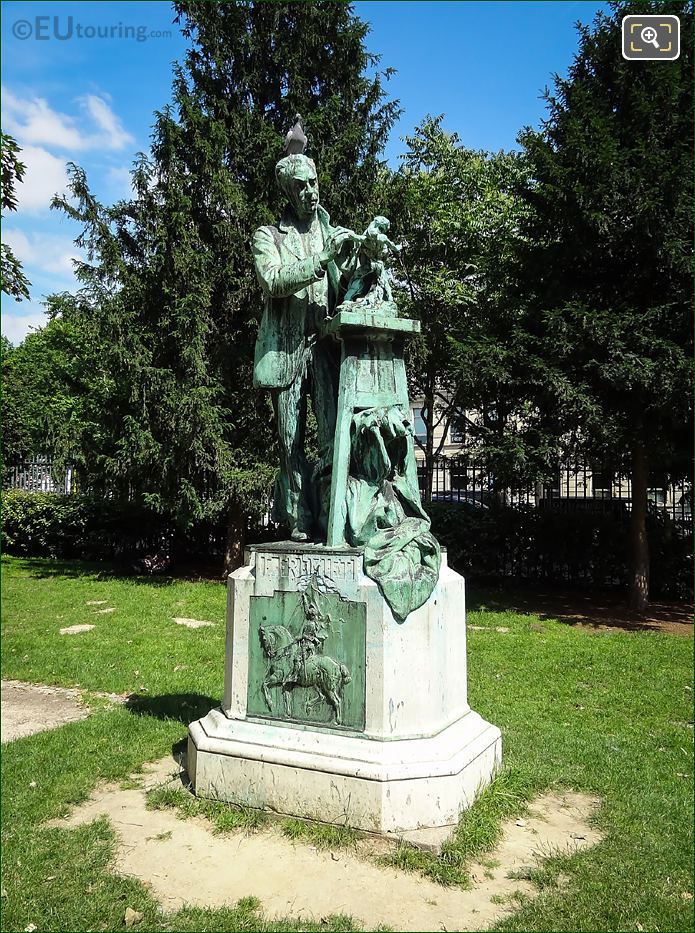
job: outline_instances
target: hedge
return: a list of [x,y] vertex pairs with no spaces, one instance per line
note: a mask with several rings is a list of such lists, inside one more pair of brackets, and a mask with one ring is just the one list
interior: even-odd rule
[[[566,514],[532,508],[513,508],[494,505],[484,508],[452,503],[433,503],[428,506],[434,534],[448,550],[449,565],[468,577],[491,580],[505,578],[595,586],[628,584],[629,528],[615,516],[582,513]],[[165,549],[177,557],[222,560],[225,528],[219,524],[199,523],[184,535],[175,533],[164,517],[134,503],[93,499],[84,496],[37,493],[14,490],[3,493],[2,548],[9,554],[88,559],[130,559]],[[692,597],[692,537],[666,515],[650,515],[648,525],[651,561],[651,595],[681,599]],[[249,532],[249,541],[266,540],[275,533],[257,529]]]
[[2,549],[10,554],[62,558],[110,559],[135,556],[158,548],[165,531],[163,519],[146,508],[114,500],[97,500],[84,496],[10,490],[3,493],[2,520]]
[[[432,503],[426,507],[432,518],[432,532],[447,549],[449,564],[465,576],[486,579],[514,578],[534,581],[596,586],[627,585],[629,577],[629,525],[611,514],[565,513],[540,510],[533,507],[515,508],[493,505],[488,508],[472,507],[466,504]],[[664,514],[649,514],[648,529],[651,562],[650,589],[653,596],[680,599],[692,598],[692,535]]]

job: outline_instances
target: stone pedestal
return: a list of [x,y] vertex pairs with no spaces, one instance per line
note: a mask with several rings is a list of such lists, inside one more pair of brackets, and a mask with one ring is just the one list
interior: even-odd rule
[[[188,771],[197,795],[377,832],[399,832],[453,824],[491,778],[501,759],[501,732],[470,709],[467,700],[465,605],[464,579],[447,566],[445,553],[437,586],[427,603],[398,625],[375,583],[363,573],[360,549],[285,543],[253,546],[247,553],[246,566],[229,576],[225,692],[222,707],[190,725]],[[312,650],[313,620],[318,612],[328,633]]]

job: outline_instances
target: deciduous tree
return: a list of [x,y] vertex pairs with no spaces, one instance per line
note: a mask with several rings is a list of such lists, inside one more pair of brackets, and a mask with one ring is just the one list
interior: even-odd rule
[[[1,175],[2,193],[1,198],[2,212],[17,210],[16,185],[22,182],[26,167],[19,159],[20,148],[12,136],[1,133]],[[3,243],[1,247],[1,264],[2,290],[19,301],[29,298],[29,282],[23,272],[21,264],[9,246]]]
[[[422,414],[426,429],[425,440],[419,443],[424,453],[426,498],[431,492],[433,466],[453,424],[466,435],[468,450],[487,462],[501,488],[526,476],[539,465],[528,463],[539,451],[536,411],[529,398],[537,362],[529,354],[524,307],[511,295],[509,286],[522,212],[527,209],[515,192],[526,171],[519,154],[501,152],[493,154],[465,148],[456,135],[444,131],[441,118],[427,119],[406,142],[408,147],[400,170],[385,183],[396,238],[405,240],[402,270],[396,269],[403,313],[421,319],[422,337],[410,345],[409,375],[411,395],[423,399]],[[527,442],[534,431],[532,446]]]

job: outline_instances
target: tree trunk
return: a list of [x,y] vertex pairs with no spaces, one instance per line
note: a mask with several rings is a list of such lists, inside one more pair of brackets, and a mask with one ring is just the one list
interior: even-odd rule
[[231,500],[229,513],[225,546],[223,575],[226,577],[229,573],[241,566],[243,563],[246,534],[246,523],[247,517],[238,500],[235,498]]
[[644,443],[638,440],[632,448],[632,506],[630,531],[631,543],[631,567],[629,601],[630,608],[640,613],[644,612],[648,604],[649,594],[649,552],[646,521],[647,514],[648,459]]
[[430,393],[425,396],[425,405],[423,409],[425,416],[426,437],[425,450],[425,479],[424,502],[427,503],[431,502],[433,482],[434,466],[434,401],[433,380],[430,380]]

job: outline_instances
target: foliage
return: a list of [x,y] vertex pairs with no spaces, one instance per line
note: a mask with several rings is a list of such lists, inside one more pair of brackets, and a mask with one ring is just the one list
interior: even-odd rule
[[139,157],[132,174],[134,198],[107,208],[96,202],[83,171],[73,165],[70,174],[71,197],[58,199],[54,205],[84,225],[78,241],[90,258],[77,269],[82,288],[76,297],[63,296],[62,316],[79,320],[103,353],[115,383],[109,401],[100,409],[100,441],[84,454],[88,486],[130,496],[167,515],[181,529],[230,514],[235,525],[237,558],[248,511],[264,511],[275,471],[271,408],[267,396],[252,390],[253,349],[262,300],[252,269],[249,240],[255,226],[274,219],[281,204],[273,176],[285,133],[297,110],[302,114],[323,185],[323,200],[345,223],[357,218],[378,170],[378,156],[398,108],[386,99],[376,59],[363,46],[367,28],[346,3],[284,4],[183,2],[176,4],[178,20],[191,45],[183,65],[174,67],[173,104],[156,115],[150,155]]
[[[98,442],[99,430],[94,418],[95,412],[107,407],[114,387],[114,379],[104,371],[97,348],[85,339],[84,332],[69,320],[57,317],[42,328],[28,335],[18,347],[3,346],[3,459],[8,464],[39,454],[53,455],[58,469],[68,462],[79,464],[84,460],[83,451],[88,451]],[[56,298],[51,298],[49,304],[55,314],[60,309]]]
[[[500,506],[493,501],[488,509],[439,502],[428,504],[435,535],[448,550],[449,564],[468,577],[491,580],[509,578],[600,586],[623,585],[628,577],[626,516],[575,514]],[[67,558],[132,560],[148,553],[165,551],[177,561],[210,562],[223,553],[225,530],[223,521],[195,523],[184,531],[172,528],[161,515],[136,503],[101,499],[85,494],[62,495],[11,490],[3,495],[2,548],[9,554]],[[685,599],[692,597],[692,537],[666,515],[654,512],[649,518],[654,593],[666,597]],[[254,527],[254,541],[269,537],[268,533]]]
[[[0,136],[1,158],[1,199],[2,211],[17,211],[16,185],[22,182],[27,167],[19,159],[20,148],[13,136],[3,133]],[[2,243],[1,248],[1,260],[0,267],[2,282],[2,291],[19,301],[29,298],[29,282],[23,272],[21,264],[8,245]]]
[[3,494],[2,527],[2,549],[10,554],[66,558],[79,556],[88,559],[127,558],[159,549],[165,529],[157,514],[135,504],[83,495],[68,495],[10,490]]
[[[578,52],[565,79],[556,75],[554,91],[546,93],[548,116],[541,131],[526,130],[519,136],[531,173],[519,192],[530,208],[522,226],[519,273],[523,296],[536,320],[538,353],[544,360],[552,390],[548,409],[577,446],[605,460],[631,456],[633,475],[633,582],[636,608],[646,600],[646,543],[644,525],[649,470],[688,473],[692,427],[691,382],[692,334],[691,305],[693,184],[690,141],[693,133],[692,82],[692,4],[654,1],[645,3],[611,3],[609,13],[598,13],[592,28],[580,27]],[[628,62],[619,55],[622,17],[626,14],[676,13],[681,19],[681,55],[674,62]]]
[[[625,585],[629,578],[628,547],[629,529],[627,512],[623,517],[608,514],[566,513],[543,509],[507,507],[492,502],[486,509],[436,502],[426,506],[432,520],[433,533],[447,549],[449,564],[465,576],[480,579],[501,579],[510,577],[532,581],[603,587]],[[648,529],[652,555],[652,582],[655,595],[677,599],[692,598],[692,536],[666,515],[658,513],[649,515]]]
[[[424,400],[422,416],[428,433],[422,446],[428,468],[443,446],[450,426],[456,428],[471,449],[483,450],[487,463],[504,485],[505,478],[535,476],[543,466],[537,414],[531,403],[536,363],[530,353],[524,309],[511,297],[509,285],[519,226],[528,209],[516,192],[528,173],[519,153],[488,153],[465,148],[456,135],[444,131],[441,117],[426,119],[406,141],[408,148],[399,171],[385,182],[385,194],[396,237],[405,241],[399,292],[402,313],[422,320],[422,336],[409,347],[409,375],[411,395]],[[434,434],[441,430],[441,442],[435,443]]]
[[[221,558],[224,552],[226,528],[223,518],[213,521],[203,519],[184,529],[176,528],[167,518],[151,508],[139,502],[96,496],[88,492],[68,495],[10,490],[3,493],[2,536],[2,550],[15,555],[131,561],[149,554],[167,556],[174,564],[182,562],[208,566]],[[275,532],[252,526],[254,541],[269,540],[275,536]]]

